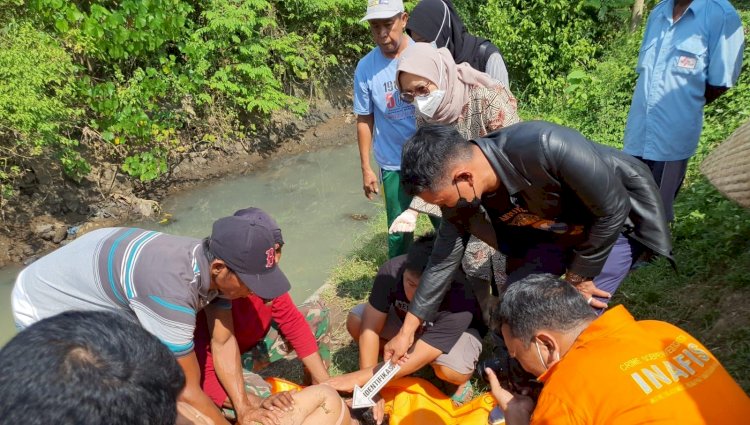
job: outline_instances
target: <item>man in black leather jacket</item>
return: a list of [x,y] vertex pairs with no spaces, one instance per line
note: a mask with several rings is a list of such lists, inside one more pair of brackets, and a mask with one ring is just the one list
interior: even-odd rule
[[442,208],[443,219],[431,257],[401,330],[384,348],[385,358],[400,359],[412,344],[414,333],[421,323],[432,319],[449,286],[450,278],[460,265],[468,235],[473,234],[508,255],[507,271],[509,284],[532,273],[565,274],[565,279],[578,289],[593,308],[606,309],[606,301],[623,280],[634,260],[645,250],[667,257],[671,261],[671,238],[659,191],[648,168],[640,161],[620,151],[591,142],[575,130],[547,122],[533,121],[512,125],[472,141],[465,141],[453,128],[435,125],[421,127],[402,150],[402,182],[406,191]]

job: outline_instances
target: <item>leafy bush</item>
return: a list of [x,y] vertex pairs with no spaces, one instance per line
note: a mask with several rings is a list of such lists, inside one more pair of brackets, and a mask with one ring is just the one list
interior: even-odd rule
[[554,84],[555,89],[537,96],[522,113],[529,118],[545,119],[575,128],[592,140],[618,148],[622,147],[624,130],[637,75],[634,70],[642,35],[641,31],[631,34],[623,33],[611,43],[612,48],[608,49],[599,60],[592,64],[589,70],[576,68],[566,75],[557,77]]
[[[366,46],[371,44],[370,33],[365,29],[366,25],[359,22],[365,11],[365,2],[354,0],[289,0],[276,2],[278,10],[276,15],[281,25],[289,31],[298,34],[314,34],[310,44],[315,46],[318,50],[334,56],[339,64],[345,64],[354,65],[365,52]],[[405,6],[408,11],[415,1],[405,1]],[[335,19],[323,19],[323,17],[335,17]]]
[[73,134],[80,118],[81,111],[70,105],[74,92],[74,66],[71,58],[58,42],[46,33],[37,30],[30,24],[11,21],[0,32],[0,184],[5,197],[11,194],[10,186],[13,178],[21,175],[24,159],[41,155],[47,147],[60,158],[65,169],[72,177],[79,178],[89,170],[75,150],[77,143]]
[[[22,152],[13,150],[16,143],[34,147],[35,155],[53,147],[68,174],[78,179],[88,172],[89,166],[78,153],[79,144],[122,165],[123,171],[143,182],[156,180],[178,161],[180,154],[219,140],[252,138],[275,111],[286,110],[300,115],[307,110],[306,95],[312,95],[317,87],[333,80],[331,70],[353,61],[364,47],[369,35],[357,22],[365,7],[357,0],[207,0],[203,1],[169,0],[78,1],[66,0],[0,0],[3,51],[1,77],[0,100],[11,99],[0,106],[0,143],[8,152],[4,183],[8,182],[10,167],[20,165]],[[22,25],[26,31],[16,35],[14,26]],[[33,96],[21,96],[24,91],[33,92]],[[24,81],[28,70],[33,78]]]
[[137,0],[74,2],[63,0],[31,0],[28,5],[47,25],[52,24],[71,46],[80,50],[88,59],[97,59],[108,63],[119,62],[124,65],[127,60],[144,58],[148,54],[160,51],[165,44],[171,40],[178,40],[185,29],[186,20],[193,9],[187,2],[176,0]]
[[[477,32],[490,38],[500,49],[508,66],[514,86],[521,87],[531,99],[535,96],[558,88],[556,77],[567,74],[573,68],[589,68],[603,51],[607,41],[621,27],[622,17],[619,11],[627,10],[632,0],[556,0],[552,1],[534,0],[491,0],[479,7],[477,17],[470,18],[471,22],[484,22],[485,27],[477,27]],[[465,5],[466,10],[472,9]]]
[[[287,107],[296,112],[304,112],[305,104],[296,98],[282,91],[282,83],[278,76],[292,74],[306,79],[305,70],[310,66],[297,46],[305,46],[302,38],[295,34],[287,34],[278,27],[272,13],[273,3],[263,0],[244,1],[226,0],[214,0],[201,13],[197,28],[186,43],[183,50],[187,60],[186,66],[194,70],[199,81],[216,94],[229,100],[235,105],[248,111],[264,114]],[[202,96],[202,100],[209,100],[208,96]]]

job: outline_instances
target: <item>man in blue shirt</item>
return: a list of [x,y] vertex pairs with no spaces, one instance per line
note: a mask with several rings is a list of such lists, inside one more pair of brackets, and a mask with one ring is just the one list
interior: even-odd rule
[[[374,147],[375,159],[380,168],[387,215],[388,227],[409,205],[411,198],[403,192],[400,182],[400,168],[402,145],[412,136],[416,129],[414,106],[402,100],[395,82],[398,58],[412,41],[404,32],[408,17],[401,0],[368,0],[367,12],[362,21],[368,21],[376,47],[358,62],[354,78],[354,112],[357,116],[357,132],[365,197],[372,199],[378,192],[378,179],[370,164],[370,154]],[[405,253],[413,237],[412,233],[389,234],[388,247],[391,258]]]
[[665,0],[656,5],[649,16],[636,68],[638,78],[625,130],[624,151],[644,161],[651,169],[660,190],[669,221],[673,220],[673,203],[684,178],[688,160],[696,151],[703,123],[703,107],[717,98],[736,83],[741,68],[744,39],[742,24],[739,15],[727,0]]

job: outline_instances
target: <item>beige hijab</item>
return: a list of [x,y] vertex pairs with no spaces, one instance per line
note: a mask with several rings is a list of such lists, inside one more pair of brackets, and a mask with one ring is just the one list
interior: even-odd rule
[[487,74],[473,69],[468,63],[456,64],[449,50],[445,48],[435,49],[430,43],[413,43],[407,48],[399,59],[396,77],[396,84],[399,85],[399,76],[401,72],[406,72],[429,80],[445,91],[445,96],[436,111],[432,121],[437,123],[448,124],[454,123],[459,117],[464,107],[469,101],[469,91],[472,86],[492,87],[501,84]]

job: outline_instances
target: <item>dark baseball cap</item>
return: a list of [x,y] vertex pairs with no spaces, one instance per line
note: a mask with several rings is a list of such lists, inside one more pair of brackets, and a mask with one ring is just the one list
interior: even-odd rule
[[[250,214],[251,215],[237,215],[221,218],[214,222],[209,245],[210,252],[219,259],[223,260],[228,266],[250,290],[263,299],[274,299],[288,292],[291,286],[287,278],[276,263],[275,247],[276,239],[274,235],[274,225],[262,216]],[[263,216],[270,218],[264,212]]]
[[281,229],[274,219],[264,211],[259,208],[253,207],[248,207],[250,208],[240,209],[233,214],[234,216],[251,218],[266,224],[266,226],[272,230],[275,242],[282,246],[284,245]]

